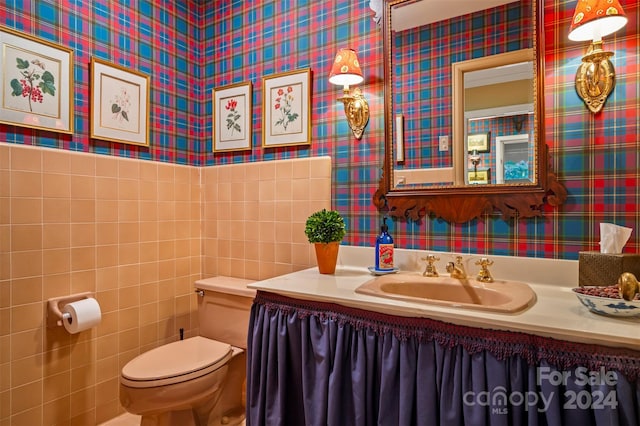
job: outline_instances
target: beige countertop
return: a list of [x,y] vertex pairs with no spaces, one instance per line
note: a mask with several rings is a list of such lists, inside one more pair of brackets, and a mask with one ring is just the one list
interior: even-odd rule
[[[399,316],[424,317],[461,325],[522,332],[569,341],[600,344],[608,346],[625,347],[640,350],[640,318],[616,318],[599,315],[591,312],[581,304],[571,290],[574,285],[556,285],[528,283],[536,294],[537,299],[534,305],[523,311],[512,314],[495,313],[471,309],[440,306],[396,300],[356,293],[356,288],[374,277],[366,267],[338,265],[335,275],[320,275],[316,267],[249,284],[249,288],[266,291],[304,300],[331,302],[352,307]],[[416,274],[416,272],[404,272],[402,270],[398,273]]]

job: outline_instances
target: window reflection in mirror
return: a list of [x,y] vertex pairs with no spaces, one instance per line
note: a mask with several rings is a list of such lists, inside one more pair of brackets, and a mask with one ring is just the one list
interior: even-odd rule
[[465,184],[514,184],[529,183],[533,182],[535,160],[534,129],[534,108],[533,89],[534,61],[526,61],[517,63],[484,68],[464,73],[464,120],[465,126],[464,141],[468,158]]
[[[521,49],[452,64],[453,98],[453,119],[454,147],[458,146],[466,153],[467,162],[456,158],[459,169],[455,176],[456,182],[463,182],[467,185],[474,184],[509,184],[513,185],[532,184],[536,182],[536,137],[534,95],[535,90],[534,77],[534,53],[532,49]],[[483,179],[477,179],[478,171],[482,172]]]

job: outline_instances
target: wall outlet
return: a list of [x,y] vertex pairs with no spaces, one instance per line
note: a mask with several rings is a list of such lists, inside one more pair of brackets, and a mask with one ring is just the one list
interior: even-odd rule
[[439,136],[439,151],[448,151],[449,149],[449,137],[445,135],[443,136]]

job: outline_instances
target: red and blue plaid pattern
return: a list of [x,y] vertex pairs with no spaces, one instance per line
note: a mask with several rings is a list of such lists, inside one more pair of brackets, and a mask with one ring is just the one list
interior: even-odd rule
[[[0,141],[200,166],[326,155],[333,157],[333,206],[346,216],[348,231],[345,244],[372,246],[379,229],[380,215],[370,202],[381,174],[384,141],[382,37],[373,20],[368,0],[309,1],[183,2],[67,0],[58,4],[43,0],[10,0],[0,4],[0,23],[75,49],[75,134],[67,135],[0,125]],[[390,230],[398,247],[468,253],[576,259],[580,250],[598,250],[599,222],[612,222],[635,229],[626,250],[639,251],[640,216],[636,210],[640,200],[640,160],[638,152],[639,68],[638,1],[621,1],[629,19],[627,26],[604,40],[605,48],[615,52],[616,86],[602,112],[593,116],[574,92],[574,75],[588,44],[568,41],[567,35],[575,0],[544,1],[546,138],[552,165],[570,195],[561,208],[548,207],[541,218],[506,222],[495,213],[464,224],[451,224],[435,219],[390,223]],[[92,55],[134,68],[151,75],[150,148],[89,140],[89,62]],[[262,101],[261,77],[306,67],[312,68],[312,145],[261,149]],[[254,84],[252,151],[211,154],[211,88],[249,79]],[[371,119],[360,142],[353,138],[344,117],[342,104],[336,101],[342,91],[328,83],[329,64],[340,47],[356,49],[366,79],[361,87],[370,105]],[[502,30],[489,33],[475,26],[455,40],[461,44],[484,39],[483,49],[490,53],[512,37],[511,27],[503,24]],[[442,129],[451,128],[449,103],[430,104],[437,112],[436,117],[416,125],[416,138],[437,138]],[[437,43],[442,46],[452,36],[446,33]],[[442,95],[437,91],[429,97],[436,99]],[[449,79],[448,69],[441,78]]]

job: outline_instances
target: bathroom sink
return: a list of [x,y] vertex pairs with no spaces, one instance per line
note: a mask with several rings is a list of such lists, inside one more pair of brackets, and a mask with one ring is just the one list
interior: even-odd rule
[[471,278],[467,279],[456,279],[448,277],[425,277],[418,275],[399,274],[377,277],[364,283],[355,290],[358,293],[391,299],[428,304],[474,309],[506,313],[513,313],[522,310],[535,303],[536,298],[535,294],[527,284],[514,281],[496,281],[492,283],[483,283]]

